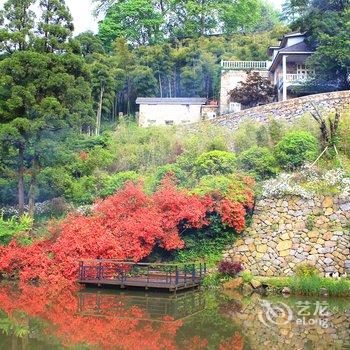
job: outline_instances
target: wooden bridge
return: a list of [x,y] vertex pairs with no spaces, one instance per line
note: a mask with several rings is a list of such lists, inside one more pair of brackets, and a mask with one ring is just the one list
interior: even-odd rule
[[160,289],[165,289],[170,291],[174,291],[195,288],[200,286],[206,273],[206,263],[189,263],[177,264],[155,263],[139,263],[120,261],[111,259],[107,260],[103,260],[82,260],[79,264],[79,274],[78,283],[86,285],[109,286],[119,286],[120,288],[133,287],[141,287],[147,289],[151,288]]

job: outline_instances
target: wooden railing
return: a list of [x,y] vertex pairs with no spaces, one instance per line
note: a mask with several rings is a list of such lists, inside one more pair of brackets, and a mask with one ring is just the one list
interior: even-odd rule
[[113,260],[82,260],[79,264],[79,275],[78,282],[83,283],[126,285],[131,285],[149,287],[173,287],[193,285],[199,285],[203,279],[206,273],[206,263],[200,263],[169,264],[165,263],[138,263],[121,261]]
[[236,70],[249,70],[253,69],[262,70],[268,70],[273,62],[267,61],[223,61],[222,60],[221,65],[223,69]]

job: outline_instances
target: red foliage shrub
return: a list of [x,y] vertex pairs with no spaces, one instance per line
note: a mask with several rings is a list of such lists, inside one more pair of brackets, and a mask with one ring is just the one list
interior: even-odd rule
[[26,282],[36,280],[63,285],[76,279],[79,259],[100,259],[98,258],[139,261],[151,253],[155,246],[160,246],[167,250],[180,249],[184,247],[180,231],[187,227],[198,228],[208,225],[207,214],[216,210],[222,215],[222,220],[229,226],[235,228],[238,233],[243,230],[245,223],[245,207],[248,203],[233,202],[222,198],[218,203],[210,195],[202,196],[190,194],[186,191],[177,189],[170,178],[166,178],[157,192],[150,196],[144,193],[140,185],[136,185],[131,182],[126,184],[124,188],[106,199],[97,203],[91,216],[77,215],[70,215],[64,220],[50,229],[52,235],[50,239],[36,243],[28,247],[20,247],[14,240],[9,246],[0,248],[0,271],[10,276],[18,275],[21,281]]
[[235,276],[244,269],[243,265],[239,262],[232,262],[224,260],[223,260],[219,263],[218,270],[219,272],[233,277]]

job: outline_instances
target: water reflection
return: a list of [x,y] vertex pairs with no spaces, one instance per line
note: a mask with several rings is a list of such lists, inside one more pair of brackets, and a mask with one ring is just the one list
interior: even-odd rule
[[[130,318],[142,320],[164,322],[172,322],[178,320],[183,320],[196,314],[202,312],[205,308],[205,294],[201,291],[191,291],[178,294],[158,293],[148,293],[132,291],[125,292],[92,290],[87,289],[78,293],[78,309],[79,315],[86,316],[112,316],[115,314],[121,314],[120,309],[130,310],[132,308],[137,308],[146,312],[139,315],[129,315],[125,318]],[[145,313],[149,318],[146,319],[142,318]]]
[[[235,293],[224,294],[212,292],[197,291],[177,294],[147,293],[140,291],[112,291],[95,289],[78,290],[74,289],[52,290],[42,287],[26,286],[20,289],[13,285],[3,285],[0,289],[0,349],[26,350],[31,349],[125,349],[129,350],[140,349],[180,350],[185,349],[235,350],[286,349],[348,349],[350,332],[349,317],[350,303],[348,299],[329,299],[329,315],[330,327],[323,327],[317,323],[304,325],[298,324],[296,316],[301,302],[305,301],[313,305],[309,312],[314,313],[318,301],[308,298],[290,298],[274,297],[262,298],[257,295],[245,296]],[[290,319],[273,319],[271,324],[260,321],[264,311],[264,302],[275,303],[283,302],[294,316]]]

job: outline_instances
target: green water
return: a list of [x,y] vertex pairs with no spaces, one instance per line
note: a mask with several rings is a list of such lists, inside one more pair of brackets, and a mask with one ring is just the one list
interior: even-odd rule
[[15,286],[1,285],[0,290],[0,349],[160,349],[165,350],[188,349],[251,350],[298,349],[350,349],[350,299],[337,299],[303,298],[275,296],[262,297],[256,294],[245,296],[235,292],[193,291],[175,295],[153,292],[86,289],[78,291],[65,288],[61,291],[48,291],[44,288],[30,287],[20,290]]

